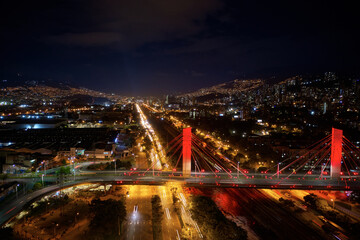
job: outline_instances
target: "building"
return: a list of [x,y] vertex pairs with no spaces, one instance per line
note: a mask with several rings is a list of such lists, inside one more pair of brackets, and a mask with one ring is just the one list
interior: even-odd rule
[[114,153],[116,144],[108,144],[103,148],[96,148],[92,150],[87,150],[83,148],[78,148],[72,147],[68,150],[58,152],[57,155],[58,158],[66,158],[71,159],[77,157],[83,157],[95,159],[110,159]]

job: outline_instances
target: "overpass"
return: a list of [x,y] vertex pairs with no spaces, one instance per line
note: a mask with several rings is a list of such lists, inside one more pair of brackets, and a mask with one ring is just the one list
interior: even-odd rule
[[[220,173],[215,177],[209,173],[205,173],[191,172],[190,177],[184,177],[181,171],[172,172],[162,171],[157,171],[151,174],[147,171],[118,171],[116,175],[112,172],[103,171],[99,173],[89,172],[77,175],[75,181],[69,181],[62,184],[57,184],[57,179],[54,175],[46,177],[46,182],[54,184],[37,191],[22,196],[18,199],[3,207],[0,212],[0,226],[7,222],[21,211],[25,205],[34,201],[43,196],[59,190],[63,188],[67,188],[76,185],[91,183],[96,183],[106,185],[161,185],[173,182],[180,183],[187,187],[198,187],[251,188],[282,189],[311,190],[360,190],[360,185],[357,178],[351,177],[346,177],[339,179],[319,179],[314,176],[307,177],[301,180],[295,176],[280,181],[276,178],[270,178],[272,174],[251,174],[249,178],[243,177],[237,178],[237,173],[232,173],[231,177],[226,173]],[[14,178],[20,182],[25,182],[32,181],[32,178]],[[288,175],[280,174],[280,179]]]
[[[248,173],[223,156],[219,155],[193,134],[190,128],[185,128],[181,136],[174,138],[174,146],[169,147],[179,150],[182,145],[182,152],[173,171],[155,171],[155,166],[159,161],[154,161],[151,167],[146,170],[116,171],[84,171],[77,169],[78,173],[71,181],[58,185],[56,176],[45,176],[45,182],[54,184],[50,186],[26,195],[6,206],[0,212],[0,225],[19,212],[26,203],[33,201],[42,196],[69,186],[87,183],[96,183],[117,185],[124,184],[140,184],[159,185],[171,182],[181,183],[189,187],[216,187],[249,188],[288,189],[323,190],[360,190],[360,179],[357,171],[359,168],[357,164],[360,154],[360,150],[354,146],[342,135],[342,131],[333,128],[332,134],[312,145],[305,154],[290,162],[283,161],[278,163],[276,171],[265,171],[261,173]],[[32,178],[12,178],[18,181],[25,182],[32,181]],[[182,155],[182,171],[175,170]],[[203,159],[203,166],[208,166],[207,171],[200,165]],[[85,163],[80,166],[85,166],[89,163]],[[355,154],[354,158],[349,154]]]

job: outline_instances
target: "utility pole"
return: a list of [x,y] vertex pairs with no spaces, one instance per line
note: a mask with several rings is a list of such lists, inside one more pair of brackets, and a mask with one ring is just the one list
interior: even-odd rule
[[154,173],[154,168],[155,164],[153,164],[153,176],[155,176]]
[[113,160],[115,164],[115,171],[114,172],[116,176],[116,160],[115,159]]
[[120,227],[120,223],[119,216],[118,217],[118,234],[120,237],[120,229],[121,231]]
[[239,160],[237,163],[237,177],[239,180]]
[[[196,173],[196,161],[194,159],[194,163],[195,167],[194,166],[195,174],[195,178],[197,176]],[[200,175],[200,171],[199,169],[199,173]]]
[[280,167],[279,168],[280,164],[281,163],[278,163],[277,168],[277,177],[279,180]]
[[325,169],[326,166],[324,165],[320,168],[322,168],[320,178],[321,180],[323,176],[323,173]]

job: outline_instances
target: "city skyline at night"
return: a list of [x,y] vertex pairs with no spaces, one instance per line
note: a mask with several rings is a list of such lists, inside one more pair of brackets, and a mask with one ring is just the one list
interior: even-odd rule
[[356,5],[350,2],[329,1],[135,0],[53,0],[13,0],[0,2],[0,240],[234,240],[359,240],[360,236],[360,70],[359,20]]

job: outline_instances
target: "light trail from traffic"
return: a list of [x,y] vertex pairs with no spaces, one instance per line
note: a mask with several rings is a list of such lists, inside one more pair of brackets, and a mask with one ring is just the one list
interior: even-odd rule
[[[187,209],[186,209],[188,205],[185,197],[183,193],[184,192],[180,192],[178,195],[179,200],[180,198],[181,206],[181,211],[182,217],[188,225],[193,227],[197,232],[200,239],[204,238],[199,227],[197,223],[192,219],[190,211]],[[182,188],[179,188],[179,191],[183,191],[182,190]]]
[[138,112],[140,116],[140,123],[146,131],[146,133],[153,145],[153,149],[151,149],[150,153],[151,159],[154,164],[154,168],[161,170],[162,168],[162,164],[160,163],[164,163],[166,168],[168,166],[166,160],[163,148],[155,132],[152,127],[149,123],[145,115],[138,104],[136,104],[136,107]]

